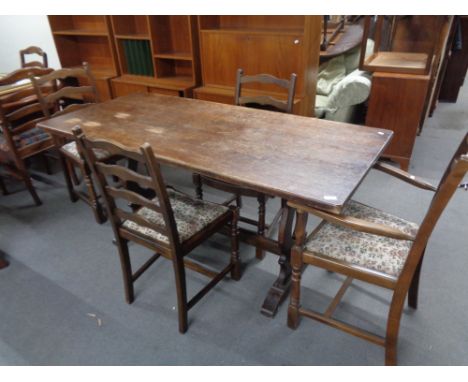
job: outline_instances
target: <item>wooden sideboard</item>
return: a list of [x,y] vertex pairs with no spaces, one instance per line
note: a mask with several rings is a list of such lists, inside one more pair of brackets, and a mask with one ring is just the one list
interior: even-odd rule
[[403,170],[408,170],[411,156],[415,140],[420,124],[421,120],[424,116],[425,104],[431,78],[431,73],[424,75],[393,73],[374,73],[366,118],[366,126],[385,128],[393,131],[394,135],[390,144],[387,148],[383,156],[399,163]]

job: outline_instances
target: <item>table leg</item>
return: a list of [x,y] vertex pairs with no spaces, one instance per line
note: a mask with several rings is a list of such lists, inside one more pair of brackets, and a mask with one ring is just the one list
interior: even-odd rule
[[294,217],[294,210],[287,205],[285,200],[282,200],[282,213],[279,227],[278,242],[281,252],[278,262],[280,267],[280,270],[278,278],[270,289],[264,301],[261,311],[262,314],[269,317],[274,317],[277,311],[279,306],[288,294],[289,293],[291,277],[290,253],[293,242],[292,235],[292,229]]

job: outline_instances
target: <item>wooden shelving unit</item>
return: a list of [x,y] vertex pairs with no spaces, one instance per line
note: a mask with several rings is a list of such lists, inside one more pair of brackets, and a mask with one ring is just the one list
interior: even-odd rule
[[[316,84],[316,74],[318,67],[321,32],[321,16],[209,16],[198,16],[200,48],[200,56],[202,71],[202,86],[194,90],[194,98],[233,104],[236,73],[238,68],[242,68],[246,74],[268,73],[281,78],[289,78],[292,72],[298,75],[294,113],[313,116],[314,111]],[[257,94],[277,92],[278,88],[266,85],[250,84],[246,89]],[[279,93],[279,97],[286,97],[286,93]]]
[[62,67],[71,67],[80,66],[85,60],[89,64],[92,72],[95,78],[99,93],[102,100],[106,100],[112,98],[110,80],[119,75],[112,30],[109,16],[71,15],[64,16],[48,16],[49,21],[58,54]]
[[[193,16],[171,16],[167,15],[155,16],[111,16],[121,76],[112,80],[112,85],[115,97],[134,92],[154,92],[179,96],[191,96],[192,90],[199,82],[199,68],[197,30],[197,18]],[[151,61],[151,70],[143,75],[133,68],[131,64],[132,60],[136,63],[136,68],[142,61]],[[142,49],[138,49],[136,56],[132,58],[132,49],[125,46],[132,45],[129,40],[136,44],[140,41],[146,41],[147,48],[141,57]]]

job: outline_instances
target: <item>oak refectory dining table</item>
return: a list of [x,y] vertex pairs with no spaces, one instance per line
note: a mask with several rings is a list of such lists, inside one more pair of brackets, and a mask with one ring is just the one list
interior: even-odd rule
[[292,201],[339,214],[346,203],[387,146],[392,136],[392,131],[262,110],[193,99],[147,93],[135,93],[74,111],[39,123],[38,126],[60,139],[73,139],[72,128],[79,125],[88,137],[111,140],[136,150],[146,141],[152,146],[157,160],[165,164],[179,167],[238,186],[252,189],[282,199],[282,205],[277,240],[257,235],[252,231],[242,229],[241,238],[251,244],[260,246],[269,252],[279,255],[279,276],[269,291],[262,307],[262,313],[273,317],[289,289],[291,269],[289,263],[294,215],[294,211],[285,201]]

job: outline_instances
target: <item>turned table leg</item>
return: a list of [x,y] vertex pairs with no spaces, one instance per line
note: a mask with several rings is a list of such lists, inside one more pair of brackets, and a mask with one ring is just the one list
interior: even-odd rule
[[292,235],[292,229],[294,217],[294,209],[290,208],[284,201],[282,204],[282,211],[278,236],[278,243],[281,253],[278,262],[280,267],[279,276],[269,291],[264,301],[261,311],[262,314],[269,317],[274,317],[277,311],[279,306],[289,293],[291,277],[290,253],[293,242]]

